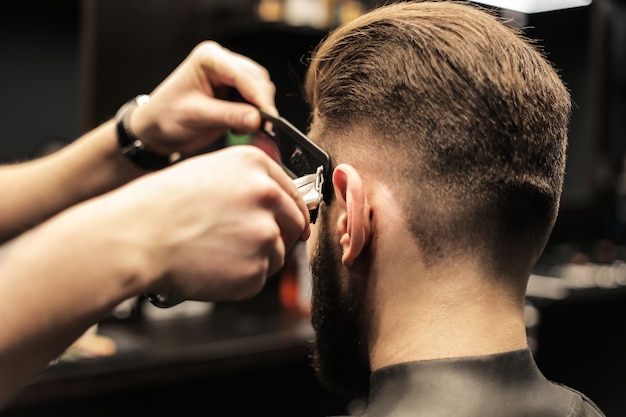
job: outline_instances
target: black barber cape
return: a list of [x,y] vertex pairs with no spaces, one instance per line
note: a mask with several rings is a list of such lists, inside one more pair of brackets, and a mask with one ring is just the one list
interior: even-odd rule
[[598,417],[605,416],[592,401],[580,392],[548,380],[539,370],[529,348],[505,353],[475,357],[411,362],[382,368],[372,374],[369,402],[363,416],[372,417],[524,417]]

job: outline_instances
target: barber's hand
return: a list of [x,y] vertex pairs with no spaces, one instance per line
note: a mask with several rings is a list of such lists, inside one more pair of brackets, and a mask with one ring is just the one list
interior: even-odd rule
[[114,212],[122,213],[128,236],[132,239],[130,247],[143,248],[153,275],[159,278],[149,286],[148,291],[175,294],[186,299],[207,300],[240,300],[256,295],[263,287],[268,277],[276,273],[283,266],[286,253],[299,241],[309,237],[309,213],[295,186],[279,165],[262,151],[252,146],[234,146],[223,150],[195,157],[168,168],[143,177],[127,185],[111,196],[110,204],[119,205]]
[[[248,132],[256,130],[260,127],[261,119],[254,105],[273,114],[277,114],[274,102],[275,86],[271,81],[267,70],[252,60],[229,50],[212,41],[207,41],[198,45],[168,78],[163,81],[150,95],[150,101],[132,112],[130,119],[130,128],[150,149],[158,153],[168,154],[173,152],[194,153],[205,148],[229,129]],[[230,88],[235,88],[249,104],[224,100]]]

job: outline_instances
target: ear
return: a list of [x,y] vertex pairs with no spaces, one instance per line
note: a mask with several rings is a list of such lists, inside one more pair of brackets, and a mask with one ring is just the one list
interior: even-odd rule
[[361,177],[355,168],[348,164],[340,164],[334,169],[333,176],[333,186],[340,212],[337,222],[337,230],[339,235],[343,253],[342,258],[342,263],[347,266],[351,266],[355,260],[369,241],[371,228],[369,204],[367,202],[367,194]]

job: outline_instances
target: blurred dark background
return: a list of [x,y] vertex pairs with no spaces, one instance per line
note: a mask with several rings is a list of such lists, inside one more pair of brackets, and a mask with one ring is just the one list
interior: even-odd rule
[[[281,114],[302,129],[306,129],[308,108],[301,95],[300,85],[308,54],[329,29],[323,25],[301,24],[259,15],[261,0],[192,0],[176,2],[165,0],[35,0],[27,2],[4,1],[0,5],[0,124],[4,130],[0,145],[0,164],[32,158],[69,143],[85,131],[113,116],[118,107],[133,96],[151,91],[179,63],[200,40],[212,39],[267,66],[277,86],[276,102]],[[542,288],[528,297],[537,320],[530,325],[537,359],[546,376],[587,393],[610,416],[626,415],[626,323],[626,266],[626,176],[624,162],[626,155],[626,0],[594,0],[591,6],[529,15],[512,14],[515,24],[523,27],[528,36],[537,40],[570,88],[575,105],[571,125],[566,179],[561,212],[546,253],[538,265],[534,282],[557,282],[567,295],[553,296]],[[317,385],[310,366],[304,341],[299,351],[269,359],[263,355],[241,367],[236,362],[221,368],[223,372],[186,372],[154,384],[120,384],[120,388],[79,398],[59,394],[54,400],[36,393],[47,385],[37,386],[5,415],[79,415],[94,407],[104,407],[102,415],[123,409],[133,414],[140,410],[184,409],[195,404],[231,415],[299,413],[314,416],[344,412],[344,403]],[[268,306],[256,300],[253,313],[263,315]],[[62,371],[48,385],[68,383]],[[575,283],[566,266],[580,266]],[[276,299],[272,298],[271,320],[276,320]],[[266,12],[281,1],[265,2]],[[331,26],[339,19],[335,13],[327,22]],[[358,2],[363,11],[375,4]],[[233,392],[237,406],[225,396]],[[277,287],[266,290],[275,296]]]

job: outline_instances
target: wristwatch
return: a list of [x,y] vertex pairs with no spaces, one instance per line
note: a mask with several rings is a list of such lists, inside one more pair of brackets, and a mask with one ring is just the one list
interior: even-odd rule
[[122,154],[140,168],[147,170],[156,170],[164,168],[179,161],[182,156],[178,151],[169,155],[164,155],[156,153],[147,149],[142,141],[134,135],[129,126],[129,117],[133,110],[149,101],[149,95],[138,95],[123,105],[117,112],[115,116],[118,141]]

